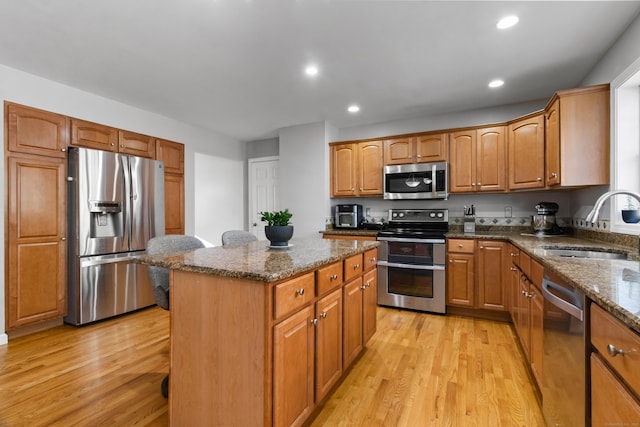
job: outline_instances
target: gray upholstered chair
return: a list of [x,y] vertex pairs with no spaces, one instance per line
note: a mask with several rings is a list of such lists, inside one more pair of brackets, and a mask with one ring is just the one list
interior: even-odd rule
[[[197,237],[182,235],[168,235],[166,236],[161,236],[150,239],[147,245],[147,254],[152,255],[158,255],[178,253],[206,247]],[[156,304],[164,309],[169,310],[169,297],[170,291],[169,274],[169,270],[165,268],[153,266],[148,266],[148,270]],[[162,382],[161,389],[163,396],[168,397],[168,383],[169,379],[167,375]]]
[[239,244],[252,242],[257,241],[257,237],[254,234],[247,231],[237,230],[231,230],[225,231],[222,235],[222,244],[224,245]]

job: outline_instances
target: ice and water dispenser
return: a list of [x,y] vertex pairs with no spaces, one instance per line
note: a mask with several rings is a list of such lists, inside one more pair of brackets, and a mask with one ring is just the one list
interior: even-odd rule
[[121,203],[112,201],[89,201],[90,223],[90,238],[103,238],[120,237],[124,235],[123,224],[123,216]]

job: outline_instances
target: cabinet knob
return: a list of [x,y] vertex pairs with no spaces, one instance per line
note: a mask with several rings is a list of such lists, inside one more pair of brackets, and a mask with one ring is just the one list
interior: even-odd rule
[[450,259],[449,262],[452,263],[453,263],[453,259]]
[[368,281],[365,286],[367,288],[369,288],[371,285],[371,281]]
[[458,248],[463,248],[463,244],[458,244]]
[[376,263],[376,257],[372,257],[371,259],[370,257],[370,262],[372,263]]
[[479,246],[479,249],[484,249],[484,246]]
[[551,173],[550,175],[550,179],[552,179],[557,178],[557,174],[555,173]]
[[337,280],[338,277],[337,274],[334,274],[330,276],[330,280]]
[[479,182],[476,184],[479,186],[483,185]]
[[360,264],[355,264],[353,267],[354,270],[356,270],[360,268]]
[[361,191],[363,191],[363,188],[361,187],[358,189]]
[[319,319],[315,319],[315,318],[310,321],[312,325],[317,326],[318,320]]
[[67,240],[66,237],[61,237],[60,241],[61,240],[62,241],[66,241]]
[[527,295],[528,298],[534,298],[536,295],[536,293],[534,292],[528,292]]
[[361,285],[360,288],[360,289],[365,290],[366,288],[366,286],[365,285]]
[[515,257],[519,255],[516,253],[510,253],[511,258],[512,257]]
[[539,176],[537,179],[538,182],[541,182],[542,180],[541,176],[540,178]]
[[614,346],[613,344],[609,344],[607,347],[607,351],[608,353],[611,357],[615,357],[619,354],[623,356],[624,356],[625,353],[624,353],[623,349],[619,349]]
[[304,288],[299,288],[301,289],[296,290],[296,294],[301,296],[304,295]]
[[326,312],[322,312],[320,315],[321,318],[325,319],[327,317],[327,313]]
[[61,148],[60,151],[62,152],[66,152],[67,151],[66,148]]
[[475,186],[476,185],[473,181],[471,184],[471,186]]
[[355,188],[352,188],[351,191],[354,192],[355,192]]
[[517,271],[517,268],[513,267],[510,267],[510,270],[513,271]]
[[416,157],[419,158],[423,157],[422,156],[418,154]]
[[115,146],[115,143],[110,143],[110,146]]

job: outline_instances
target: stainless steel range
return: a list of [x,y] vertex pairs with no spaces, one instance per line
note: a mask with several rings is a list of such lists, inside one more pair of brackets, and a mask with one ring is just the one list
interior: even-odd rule
[[448,209],[391,209],[389,213],[388,227],[378,233],[377,240],[381,242],[378,255],[378,303],[382,305],[438,313],[446,313],[446,278],[445,274],[446,262],[446,251],[445,234],[448,230]]

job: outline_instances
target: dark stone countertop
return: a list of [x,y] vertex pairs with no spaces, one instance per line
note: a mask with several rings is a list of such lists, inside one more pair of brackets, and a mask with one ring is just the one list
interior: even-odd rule
[[[525,236],[519,233],[499,231],[484,231],[473,233],[449,232],[446,238],[457,238],[499,240],[506,240],[516,245],[542,264],[545,270],[555,274],[561,279],[583,291],[585,295],[634,330],[640,334],[640,260],[638,249],[599,241],[569,236],[555,236],[547,237]],[[626,252],[628,260],[619,260],[576,258],[563,257],[551,254],[546,250],[552,247],[594,248],[611,252]]]
[[268,247],[269,241],[259,241],[246,244],[223,246],[199,249],[169,256],[158,256],[142,255],[136,258],[136,263],[158,266],[173,269],[217,275],[225,277],[267,282],[273,282],[292,277],[376,247],[380,244],[376,241],[366,241],[312,238],[306,239],[294,239],[290,240],[290,247],[283,249],[273,249]]

